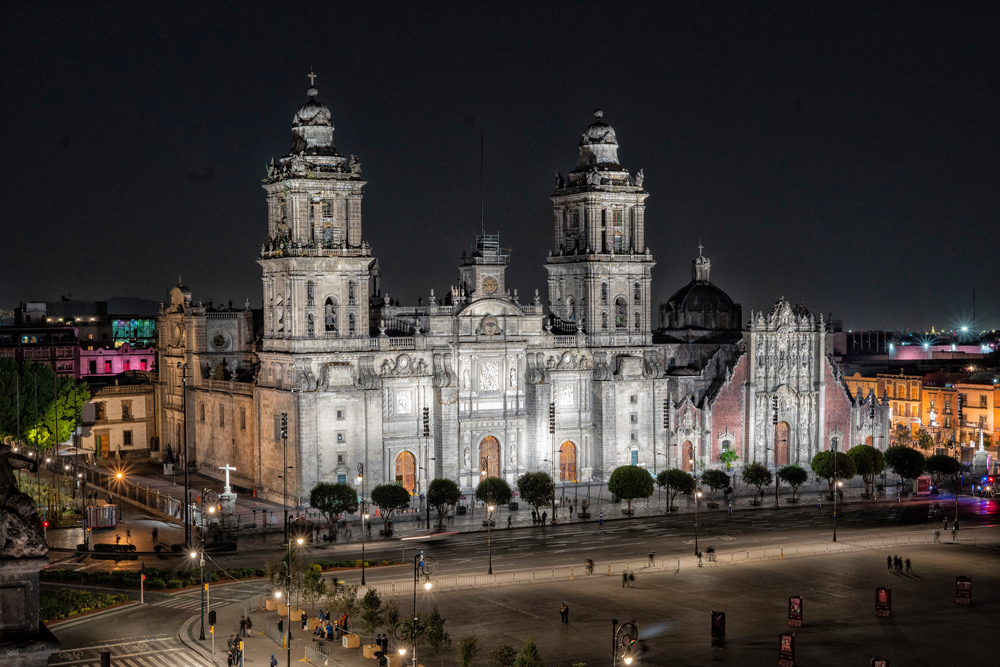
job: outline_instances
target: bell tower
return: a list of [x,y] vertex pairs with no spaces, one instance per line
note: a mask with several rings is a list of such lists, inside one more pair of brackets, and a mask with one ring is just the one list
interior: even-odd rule
[[316,99],[319,91],[312,85],[307,91],[309,99],[294,115],[292,129],[293,140],[289,154],[269,164],[263,187],[267,194],[268,234],[258,260],[263,269],[264,351],[300,353],[324,352],[339,349],[339,339],[369,337],[369,284],[377,270],[368,243],[362,239],[362,187],[361,164],[353,154],[349,159],[340,154],[333,143],[333,126],[330,109]]
[[499,234],[489,235],[484,233],[478,236],[471,255],[467,255],[464,251],[459,268],[459,283],[464,291],[466,300],[470,301],[482,298],[504,297],[505,293],[505,271],[509,261],[509,250],[500,247]]
[[595,120],[582,134],[576,168],[565,179],[557,171],[553,196],[555,241],[545,266],[548,276],[549,305],[553,315],[553,329],[559,333],[573,333],[581,326],[586,333],[587,344],[593,347],[651,345],[650,297],[651,271],[655,263],[645,243],[644,203],[648,194],[643,188],[643,170],[633,175],[619,164],[617,139],[614,129],[603,121],[603,111],[594,111]]

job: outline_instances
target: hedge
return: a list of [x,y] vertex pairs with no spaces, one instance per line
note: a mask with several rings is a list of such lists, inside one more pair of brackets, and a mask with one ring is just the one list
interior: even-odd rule
[[62,619],[76,614],[105,608],[128,602],[129,598],[128,594],[113,595],[68,589],[60,589],[56,592],[43,589],[40,593],[40,605],[41,620],[45,622]]

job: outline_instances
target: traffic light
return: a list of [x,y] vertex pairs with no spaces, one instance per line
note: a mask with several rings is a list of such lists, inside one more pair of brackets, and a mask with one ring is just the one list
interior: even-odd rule
[[429,414],[429,408],[425,407],[423,409],[423,433],[424,437],[429,437],[430,433]]
[[281,413],[281,435],[282,439],[287,438],[287,413]]
[[209,624],[213,627],[216,623],[217,615],[216,610],[210,610],[209,613]]
[[957,403],[958,407],[957,414],[959,425],[963,422],[963,398],[962,394],[958,394],[957,399]]
[[555,410],[555,406],[554,402],[550,402],[549,409],[549,433],[554,435],[556,425]]
[[145,566],[145,562],[141,563],[141,580],[144,581],[146,580]]
[[49,527],[49,522],[48,520],[44,520],[42,526],[43,524],[43,528],[45,528]]

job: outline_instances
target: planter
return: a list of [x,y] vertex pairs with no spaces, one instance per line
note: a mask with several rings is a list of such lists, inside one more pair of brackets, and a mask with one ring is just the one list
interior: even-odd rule
[[720,507],[719,503],[711,502],[710,502],[706,504],[707,508],[712,509],[716,509]]
[[623,515],[627,515],[629,516],[633,514],[634,513],[634,509],[633,511],[630,511],[626,509],[622,509],[621,512]]
[[342,646],[349,649],[358,648],[360,645],[360,637],[355,634],[346,634],[342,636]]
[[381,650],[381,647],[377,644],[371,644],[362,646],[364,657],[372,659],[375,658],[375,653]]
[[578,518],[583,519],[588,519],[592,516],[589,512],[580,512],[578,513],[577,514]]
[[508,510],[511,511],[517,511],[519,508],[519,504],[516,502],[510,502],[508,505]]
[[489,527],[494,527],[496,526],[496,522],[494,520],[490,520],[488,523],[485,519],[482,522],[482,526],[486,527],[489,522]]
[[455,513],[458,515],[465,515],[467,512],[468,508],[465,506],[460,505],[456,507]]
[[265,609],[268,611],[276,611],[279,605],[278,600],[273,598],[270,598],[265,600]]

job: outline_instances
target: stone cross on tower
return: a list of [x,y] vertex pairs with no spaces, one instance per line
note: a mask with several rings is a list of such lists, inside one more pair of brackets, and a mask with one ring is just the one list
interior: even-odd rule
[[310,85],[314,87],[314,80],[318,76],[311,72],[307,75],[310,80]]
[[220,470],[225,470],[225,474],[226,478],[225,483],[225,493],[231,493],[229,473],[231,471],[235,472],[237,468],[228,465],[219,467]]

